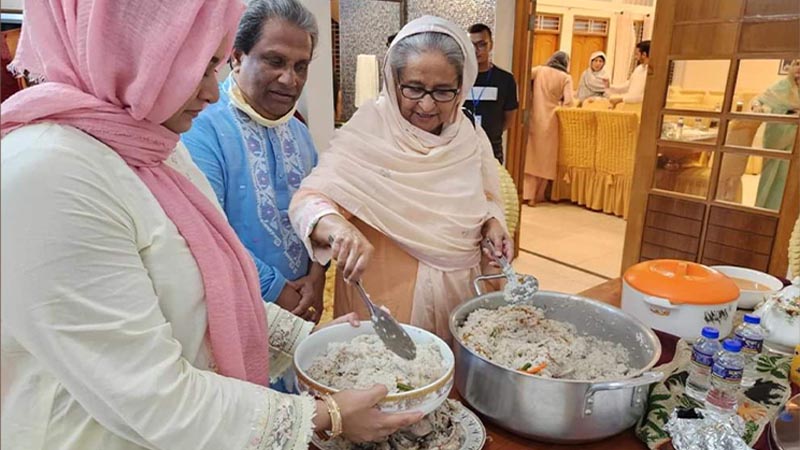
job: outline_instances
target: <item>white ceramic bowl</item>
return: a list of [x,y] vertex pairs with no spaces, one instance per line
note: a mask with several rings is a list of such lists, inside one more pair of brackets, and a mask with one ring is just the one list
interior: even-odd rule
[[749,280],[760,284],[771,289],[767,291],[763,291],[740,289],[740,295],[738,299],[738,308],[752,310],[761,302],[778,291],[783,288],[783,283],[774,276],[752,269],[734,266],[711,266],[715,269],[729,277]]
[[[390,394],[377,405],[382,411],[391,412],[420,411],[427,414],[439,407],[448,396],[453,385],[454,366],[454,356],[450,347],[439,337],[425,330],[402,323],[403,327],[415,343],[419,344],[434,343],[438,346],[446,369],[445,374],[430,384],[410,391]],[[294,354],[294,366],[299,390],[313,395],[332,394],[339,390],[315,381],[307,374],[306,369],[310,367],[314,359],[326,351],[329,343],[340,342],[348,342],[360,335],[374,333],[372,322],[362,321],[360,327],[353,327],[348,324],[341,324],[328,327],[310,335],[300,343]]]

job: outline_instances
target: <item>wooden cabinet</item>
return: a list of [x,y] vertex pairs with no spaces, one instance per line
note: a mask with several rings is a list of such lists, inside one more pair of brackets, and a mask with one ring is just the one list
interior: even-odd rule
[[[765,111],[750,109],[752,101],[760,99],[765,88],[749,93],[745,68],[758,64],[765,75],[770,74],[780,81],[787,63],[800,58],[800,0],[659,0],[657,4],[635,170],[634,182],[622,270],[642,260],[661,258],[678,258],[710,264],[727,264],[749,267],[779,276],[786,276],[789,237],[800,210],[800,119],[796,109]],[[668,95],[675,95],[671,66],[698,60],[725,71],[724,92],[708,89],[697,92],[685,89],[681,95],[685,103],[667,101]],[[741,181],[749,161],[769,161],[770,167],[763,168],[751,181],[758,184],[757,199],[749,203],[743,200]],[[677,117],[681,127],[690,120],[707,131],[710,122],[713,131],[706,140],[675,139],[674,135],[664,138],[665,130],[674,129]],[[773,183],[769,201],[762,199],[762,191]]]

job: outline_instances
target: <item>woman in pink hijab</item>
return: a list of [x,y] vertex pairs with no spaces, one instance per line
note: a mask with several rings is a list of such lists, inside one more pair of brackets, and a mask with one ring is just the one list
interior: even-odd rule
[[314,326],[262,300],[254,264],[223,216],[208,183],[177,140],[204,106],[218,99],[216,67],[225,60],[243,5],[237,0],[163,2],[158,0],[46,0],[26,3],[22,41],[12,69],[27,71],[43,83],[13,95],[2,107],[2,448],[29,449],[307,449],[312,431],[330,430],[356,441],[378,439],[420,418],[418,414],[386,415],[372,407],[386,394],[386,387],[342,392],[324,400],[275,392],[265,387],[290,367],[292,351]]
[[464,100],[476,78],[478,67],[473,47],[467,32],[446,19],[428,16],[409,22],[394,39],[384,63],[384,89],[376,101],[364,103],[350,121],[338,132],[327,150],[320,152],[319,164],[303,182],[290,207],[290,217],[297,233],[304,239],[312,257],[323,264],[333,257],[338,265],[334,312],[338,316],[355,311],[365,318],[368,314],[350,281],[362,279],[365,289],[389,308],[399,320],[427,329],[449,340],[448,316],[454,307],[472,296],[472,280],[489,268],[482,259],[481,241],[491,239],[499,255],[512,256],[513,246],[505,226],[497,165],[486,133],[460,110]]

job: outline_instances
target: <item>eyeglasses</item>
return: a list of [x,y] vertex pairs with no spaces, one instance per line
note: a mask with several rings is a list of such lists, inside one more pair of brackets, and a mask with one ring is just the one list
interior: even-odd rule
[[427,90],[421,87],[406,85],[400,85],[402,95],[409,100],[422,100],[426,95],[430,95],[433,100],[440,103],[449,102],[455,99],[460,90],[458,89],[441,89]]
[[474,47],[478,50],[487,50],[489,45],[489,43],[485,41],[481,41],[477,42],[473,42]]

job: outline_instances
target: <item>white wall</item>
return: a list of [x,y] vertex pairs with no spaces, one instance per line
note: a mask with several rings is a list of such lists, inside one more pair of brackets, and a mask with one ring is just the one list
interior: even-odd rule
[[309,76],[302,95],[299,101],[298,109],[307,120],[311,135],[318,150],[326,148],[334,134],[334,117],[332,51],[331,30],[331,9],[329,0],[300,0],[315,15],[319,29],[319,41],[309,71]]
[[4,0],[0,1],[0,7],[3,9],[9,9],[22,10],[23,8],[23,0]]
[[[728,61],[721,60],[699,61],[677,61],[674,68],[672,85],[689,90],[699,90],[724,91],[727,80],[729,65]],[[778,75],[780,60],[743,60],[740,65],[736,89],[736,93],[747,92],[762,92],[784,75]]]
[[562,16],[562,24],[559,50],[572,54],[572,43],[574,20],[576,16],[604,18],[609,19],[609,26],[606,53],[609,61],[614,61],[615,53],[615,44],[617,29],[617,18],[619,13],[631,14],[634,20],[643,20],[647,14],[653,15],[655,11],[655,6],[643,6],[626,4],[619,0],[606,1],[590,0],[537,0],[537,13],[557,14]]
[[510,72],[512,68],[513,52],[514,42],[515,0],[496,0],[496,14],[495,29],[493,30],[494,42],[494,49],[492,58],[493,62],[502,68]]

